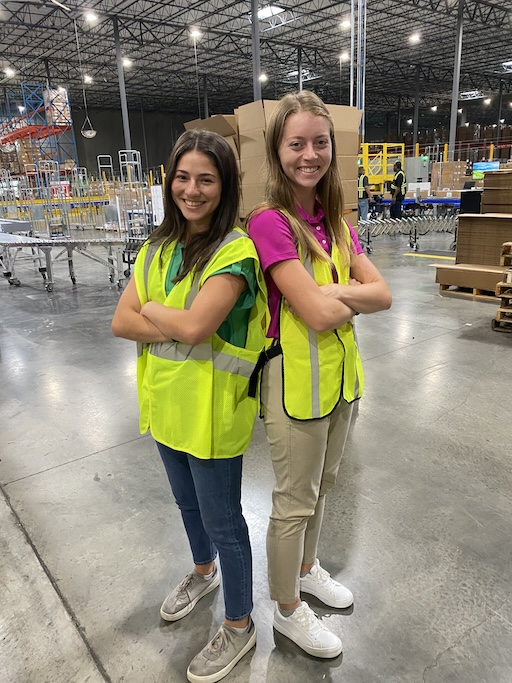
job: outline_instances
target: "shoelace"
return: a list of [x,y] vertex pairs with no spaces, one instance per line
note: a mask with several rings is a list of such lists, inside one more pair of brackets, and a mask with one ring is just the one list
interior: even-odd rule
[[319,583],[326,585],[326,584],[330,584],[332,581],[330,574],[323,568],[319,565],[317,568],[317,574]]
[[301,625],[306,627],[312,630],[317,633],[322,630],[323,626],[319,621],[316,615],[310,608],[303,607],[296,610],[295,613],[297,620]]
[[219,630],[208,646],[208,650],[214,655],[219,655],[228,648],[231,638],[229,632],[221,626]]
[[177,589],[177,594],[185,594],[187,590],[188,587],[194,578],[192,574],[190,572],[190,574],[186,576],[178,586]]

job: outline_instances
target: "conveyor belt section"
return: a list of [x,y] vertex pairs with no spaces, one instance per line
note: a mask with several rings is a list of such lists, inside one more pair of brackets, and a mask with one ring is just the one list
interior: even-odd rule
[[[409,247],[415,251],[419,250],[418,236],[424,235],[430,232],[434,232],[451,233],[456,235],[457,225],[457,216],[441,217],[419,216],[399,219],[391,219],[391,218],[358,222],[358,234],[361,241],[366,244],[366,249],[367,253],[373,252],[372,242],[374,238],[380,235],[409,235]],[[455,249],[455,239],[450,246],[450,249]]]
[[[106,239],[69,239],[65,238],[47,239],[42,239],[6,233],[0,233],[0,264],[4,276],[11,286],[20,286],[21,282],[15,273],[15,264],[18,254],[24,249],[29,249],[31,259],[38,269],[42,277],[44,287],[48,292],[52,292],[55,284],[54,279],[53,264],[58,260],[67,259],[69,275],[73,285],[77,282],[74,266],[73,256],[75,252],[106,267],[108,272],[108,278],[111,283],[116,283],[119,288],[123,286],[126,275],[126,271],[123,265],[123,255],[127,246],[126,240],[120,238]],[[102,256],[89,248],[103,247],[106,251],[106,255]],[[53,255],[51,251],[61,249],[57,254]]]

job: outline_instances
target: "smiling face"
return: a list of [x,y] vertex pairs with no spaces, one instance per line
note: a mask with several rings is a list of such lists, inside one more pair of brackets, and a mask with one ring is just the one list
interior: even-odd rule
[[309,202],[315,197],[317,184],[326,173],[332,161],[332,149],[329,120],[323,116],[317,116],[308,112],[300,111],[289,116],[286,121],[278,150],[279,158],[283,171],[290,181],[297,201],[302,204]]
[[212,217],[220,202],[222,189],[222,185],[219,173],[211,158],[204,153],[193,150],[183,154],[177,163],[176,169],[171,186],[173,200],[187,222],[187,233],[192,234],[205,232],[209,229]]

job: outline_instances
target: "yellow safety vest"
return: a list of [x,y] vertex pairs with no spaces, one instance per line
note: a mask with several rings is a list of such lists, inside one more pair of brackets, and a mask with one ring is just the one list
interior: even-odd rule
[[[329,415],[343,397],[348,403],[362,397],[364,385],[362,365],[354,335],[352,323],[347,323],[339,328],[319,333],[308,327],[298,316],[291,312],[283,299],[280,310],[280,342],[283,354],[283,403],[285,411],[289,417],[299,420],[306,420],[322,418]],[[334,279],[331,265],[324,261],[305,259],[299,247],[299,259],[319,286],[333,283]],[[334,242],[331,257],[337,273],[338,284],[348,284],[350,273],[349,264],[345,264],[341,254]],[[350,242],[350,232],[344,220],[342,225]]]
[[396,184],[398,175],[401,173],[403,178],[403,181],[399,191],[404,197],[406,193],[406,179],[405,174],[403,170],[399,170],[395,175],[392,182],[391,187],[393,189],[395,189],[399,186]]
[[366,174],[362,173],[358,178],[358,198],[360,199],[364,198],[368,198],[363,182]]
[[150,300],[178,309],[188,309],[208,277],[231,264],[250,258],[254,261],[258,287],[256,300],[250,315],[245,348],[236,347],[216,334],[194,346],[175,341],[138,345],[137,381],[140,411],[140,430],[143,434],[149,429],[156,440],[176,450],[182,451],[203,459],[234,457],[242,454],[249,445],[258,409],[258,397],[248,397],[249,380],[265,343],[267,300],[265,283],[254,244],[240,228],[234,228],[225,238],[201,272],[195,277],[190,273],[166,295],[165,278],[176,242],[162,252],[162,245],[147,244],[142,247],[134,265],[134,277],[141,305]]

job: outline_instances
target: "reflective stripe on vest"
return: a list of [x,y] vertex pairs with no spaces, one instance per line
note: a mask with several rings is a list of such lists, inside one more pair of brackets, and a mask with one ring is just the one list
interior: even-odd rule
[[188,360],[203,361],[212,361],[216,369],[233,374],[237,374],[250,378],[256,363],[232,356],[212,349],[211,344],[203,343],[195,345],[173,342],[164,342],[151,344],[151,355],[160,358],[172,361],[181,362]]
[[365,175],[364,173],[359,176],[358,181],[358,198],[361,199],[365,197],[366,196],[367,198],[367,194],[365,189],[364,182]]
[[[310,328],[297,316],[290,311],[283,299],[280,310],[280,341],[283,352],[283,407],[289,417],[299,420],[319,419],[330,415],[343,397],[349,403],[362,396],[364,385],[362,366],[354,337],[352,324],[348,323],[337,329],[319,333]],[[334,264],[339,284],[348,284],[350,272],[349,265],[345,263],[337,245],[332,243],[332,263],[305,258],[299,248],[299,259],[318,285],[330,284],[334,282],[332,267]],[[347,225],[343,221],[343,229],[349,243],[350,233]],[[289,219],[288,215],[282,211],[285,216]]]

